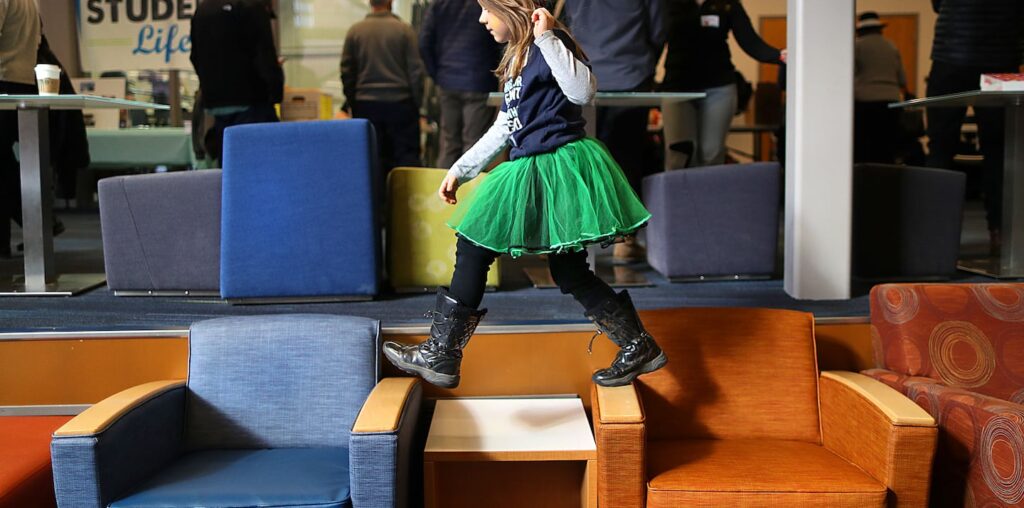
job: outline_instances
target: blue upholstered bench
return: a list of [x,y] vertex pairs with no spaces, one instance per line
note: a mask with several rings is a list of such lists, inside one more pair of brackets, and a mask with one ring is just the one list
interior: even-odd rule
[[230,301],[323,300],[371,298],[378,293],[380,258],[380,232],[374,199],[377,167],[374,130],[367,120],[302,122],[251,124],[232,127],[225,131],[220,284],[221,296]]

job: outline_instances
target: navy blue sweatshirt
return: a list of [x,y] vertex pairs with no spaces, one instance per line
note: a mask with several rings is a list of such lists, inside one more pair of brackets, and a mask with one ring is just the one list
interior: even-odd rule
[[[510,159],[550,152],[565,144],[585,137],[585,123],[580,105],[573,104],[561,90],[548,64],[536,46],[531,46],[526,63],[519,76],[507,81],[504,86],[504,99],[501,110],[506,113],[513,147],[510,151]],[[576,46],[568,34],[560,30],[551,31],[571,53],[576,51]]]

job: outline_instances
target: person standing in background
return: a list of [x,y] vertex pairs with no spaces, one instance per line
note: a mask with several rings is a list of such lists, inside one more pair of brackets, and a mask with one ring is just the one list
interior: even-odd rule
[[376,182],[381,192],[388,172],[396,166],[420,166],[420,146],[419,109],[422,103],[424,71],[417,47],[417,37],[412,27],[393,14],[391,0],[370,0],[371,11],[365,19],[353,25],[346,34],[340,66],[343,91],[354,118],[368,119],[375,127],[380,157],[380,181]]
[[[35,0],[0,0],[0,93],[15,95],[38,93],[34,68],[37,62],[37,53],[41,40],[41,21]],[[0,257],[7,258],[11,256],[11,221],[21,223],[21,210],[20,165],[14,155],[13,146],[18,140],[18,112],[14,110],[2,110],[0,114]]]
[[[655,69],[663,49],[666,37],[663,16],[663,0],[566,0],[564,18],[566,25],[571,29],[588,58],[588,62],[597,78],[599,92],[649,92],[653,90]],[[648,107],[598,107],[597,113],[596,137],[606,144],[612,156],[620,165],[634,191],[640,194],[642,178],[652,170],[644,165],[650,146],[647,135]],[[643,259],[644,253],[631,235],[623,242],[615,245],[614,258],[619,262]]]
[[480,14],[480,5],[474,0],[435,0],[427,8],[420,30],[420,53],[427,73],[440,88],[440,106],[441,154],[437,163],[439,167],[448,168],[486,132],[495,117],[495,109],[486,105],[488,93],[497,91],[497,81],[492,71],[500,61],[501,47],[477,21]]
[[[931,97],[980,89],[980,75],[986,73],[1015,73],[1024,61],[1024,3],[1019,0],[932,0],[934,10],[938,13],[931,56],[932,66],[928,77],[926,94]],[[1004,127],[1003,110],[999,108],[975,108],[981,152],[984,160],[983,186],[990,238],[990,248],[993,253],[999,252],[1001,246]],[[951,169],[959,145],[961,127],[966,114],[966,107],[927,108],[928,167]]]
[[885,26],[876,12],[866,12],[860,15],[856,26],[857,38],[855,46],[854,93],[855,100],[854,113],[854,162],[894,163],[897,145],[901,138],[899,127],[899,110],[889,108],[887,104],[899,101],[901,92],[906,89],[907,84],[899,52],[895,45],[881,34]]
[[[737,104],[737,88],[735,84],[735,71],[727,41],[730,30],[745,53],[764,63],[785,64],[786,51],[777,49],[765,43],[755,31],[740,0],[668,0],[667,7],[669,38],[662,89],[672,92],[706,92],[706,98],[688,103],[677,103],[663,112],[666,150],[666,168],[673,169],[691,166],[723,164],[726,153],[725,142]],[[690,160],[670,147],[691,137],[696,130],[696,147]],[[696,124],[696,129],[688,124]]]
[[205,137],[206,152],[214,159],[221,162],[224,130],[233,125],[279,121],[274,105],[283,101],[284,75],[277,55],[271,23],[274,16],[269,0],[202,0],[191,20],[191,35],[192,47],[190,59],[198,76],[207,114],[214,116],[214,124]]

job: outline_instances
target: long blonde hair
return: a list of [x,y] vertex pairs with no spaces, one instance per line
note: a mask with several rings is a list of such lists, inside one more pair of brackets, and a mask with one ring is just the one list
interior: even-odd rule
[[[506,46],[501,60],[495,72],[499,80],[504,81],[520,74],[524,65],[530,47],[534,40],[533,31],[533,24],[531,18],[533,11],[540,6],[533,0],[478,0],[482,7],[490,13],[494,15],[507,26],[510,32],[510,38]],[[587,58],[573,38],[576,47],[575,52],[576,57],[582,59]],[[556,19],[554,28],[569,32],[566,26],[560,21]]]

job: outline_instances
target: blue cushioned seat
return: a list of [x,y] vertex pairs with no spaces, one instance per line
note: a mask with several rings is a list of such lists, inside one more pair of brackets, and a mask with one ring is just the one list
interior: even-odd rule
[[193,323],[189,332],[188,380],[155,381],[127,389],[94,405],[55,432],[51,445],[55,495],[59,506],[81,508],[134,507],[360,507],[399,508],[407,505],[421,396],[419,384],[411,378],[380,379],[380,322],[369,318],[329,315],[284,314],[280,315],[226,317]]
[[224,132],[220,289],[222,297],[231,300],[292,300],[299,299],[316,300],[359,297],[369,298],[377,294],[380,262],[379,232],[372,174],[376,172],[374,131],[368,120],[351,120],[252,124],[231,127]]
[[310,448],[302,449],[224,450],[193,452],[182,457],[142,485],[137,491],[111,504],[111,508],[152,508],[172,506],[197,506],[220,508],[249,506],[262,507],[317,507],[330,508],[351,506],[350,500],[348,451],[344,448]]

